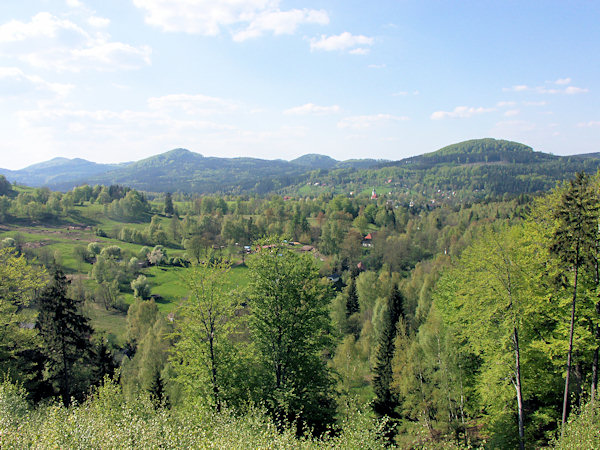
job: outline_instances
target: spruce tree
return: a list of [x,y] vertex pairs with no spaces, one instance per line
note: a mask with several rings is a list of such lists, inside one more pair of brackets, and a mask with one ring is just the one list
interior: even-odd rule
[[54,385],[66,407],[70,404],[71,396],[83,393],[86,387],[79,386],[78,379],[77,366],[86,364],[89,360],[90,340],[92,329],[88,323],[88,319],[78,311],[79,302],[67,297],[67,280],[61,270],[57,269],[51,282],[44,290],[38,300],[39,312],[36,327],[40,334],[43,352],[46,356],[45,362],[48,380]]
[[392,377],[392,361],[394,354],[397,325],[401,317],[404,318],[403,306],[404,298],[395,284],[388,298],[387,303],[387,310],[384,319],[384,325],[378,340],[379,344],[376,357],[376,364],[374,369],[375,375],[373,381],[373,387],[376,398],[373,403],[373,409],[378,416],[388,416],[392,418],[396,416],[395,410],[398,405],[398,399],[391,389]]
[[356,285],[355,278],[351,277],[348,285],[346,289],[347,298],[346,305],[346,316],[348,317],[355,313],[359,311],[359,304],[358,297],[356,289]]
[[[569,186],[564,192],[559,205],[554,215],[558,225],[554,233],[550,247],[550,252],[556,256],[564,273],[573,273],[572,287],[570,327],[562,416],[562,430],[565,425],[567,416],[569,387],[572,364],[573,338],[575,324],[577,293],[581,275],[585,275],[585,271],[593,265],[595,249],[598,238],[598,198],[590,182],[589,176],[582,172],[577,174],[575,179],[570,181]],[[559,281],[560,285],[567,286],[566,278],[564,274]]]
[[170,216],[174,214],[175,211],[172,199],[172,196],[170,192],[168,192],[165,197],[164,212],[165,214]]

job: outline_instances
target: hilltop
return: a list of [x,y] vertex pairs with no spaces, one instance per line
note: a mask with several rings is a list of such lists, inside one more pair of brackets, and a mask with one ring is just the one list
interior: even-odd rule
[[578,171],[595,172],[600,166],[599,153],[563,157],[535,151],[531,147],[517,142],[486,138],[465,141],[446,146],[436,151],[395,161],[364,159],[338,161],[326,155],[307,154],[290,161],[244,157],[230,158],[207,157],[183,148],[179,148],[141,160],[123,164],[99,164],[81,159],[56,158],[18,171],[0,170],[9,180],[35,187],[42,186],[65,191],[82,184],[99,185],[119,184],[150,192],[219,193],[233,194],[248,193],[284,193],[288,195],[318,195],[324,192],[336,194],[361,191],[375,187],[388,192],[421,185],[421,195],[429,195],[429,191],[437,190],[481,192],[492,195],[514,194],[536,192],[549,189],[559,181],[573,176]]

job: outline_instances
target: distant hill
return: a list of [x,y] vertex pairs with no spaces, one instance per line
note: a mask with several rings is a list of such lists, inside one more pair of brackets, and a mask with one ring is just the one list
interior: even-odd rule
[[315,154],[306,154],[289,162],[312,169],[329,169],[336,166],[338,161],[330,157],[325,155]]
[[57,157],[45,162],[32,165],[20,170],[16,170],[0,169],[0,174],[4,175],[8,180],[13,181],[31,186],[55,186],[73,181],[75,177],[81,179],[83,179],[101,174],[128,165],[126,164],[100,164],[92,162],[79,158],[70,159],[61,157]]
[[81,159],[57,158],[16,171],[0,169],[0,174],[4,174],[8,180],[32,186],[47,186],[53,189],[68,190],[77,185],[86,184],[123,184],[137,189],[154,192],[169,191],[169,192],[228,193],[254,192],[264,194],[300,182],[307,172],[338,167],[372,167],[380,162],[373,159],[341,161],[323,155],[309,154],[292,161],[278,160],[266,160],[255,158],[229,158],[207,157],[183,148],[179,148],[138,161],[124,164],[99,164]]
[[433,152],[401,160],[394,164],[410,164],[424,168],[442,164],[465,164],[484,163],[488,164],[495,163],[534,163],[545,162],[559,159],[560,157],[540,152],[534,152],[532,148],[520,143],[504,140],[498,140],[490,138],[470,140],[450,145]]
[[433,152],[396,161],[379,162],[376,166],[361,170],[350,168],[345,169],[333,168],[329,172],[311,176],[310,180],[285,189],[286,194],[318,195],[323,192],[342,193],[369,191],[374,187],[378,187],[378,191],[413,198],[421,197],[432,201],[445,195],[468,200],[480,198],[548,191],[559,181],[572,178],[579,171],[594,173],[600,168],[600,155],[596,153],[571,156],[558,156],[534,151],[531,147],[511,141],[486,138],[466,141],[450,145]]
[[486,138],[466,141],[450,145],[433,152],[396,161],[365,159],[338,161],[328,156],[309,153],[291,161],[250,158],[225,158],[209,157],[180,148],[134,162],[119,165],[99,164],[79,159],[58,158],[17,171],[0,170],[8,180],[33,186],[47,186],[53,189],[66,190],[81,184],[120,184],[151,192],[228,193],[282,193],[294,195],[317,195],[324,192],[341,193],[368,191],[377,186],[386,192],[403,190],[404,194],[411,196],[413,191],[425,197],[431,192],[462,192],[465,198],[472,198],[475,191],[478,196],[528,193],[548,190],[561,180],[571,178],[579,171],[596,172],[600,166],[600,153],[562,157],[535,151],[530,147],[516,142]]

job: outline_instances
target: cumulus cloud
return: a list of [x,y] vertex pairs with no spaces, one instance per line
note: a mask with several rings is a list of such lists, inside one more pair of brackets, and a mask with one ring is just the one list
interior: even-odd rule
[[312,103],[308,103],[303,105],[291,108],[284,111],[284,114],[289,115],[321,115],[332,114],[340,112],[341,108],[337,105],[327,106],[322,106],[316,105]]
[[474,107],[462,106],[458,106],[451,111],[436,111],[429,116],[434,120],[438,120],[448,118],[469,118],[478,115],[494,111],[494,108]]
[[[585,93],[589,91],[587,88],[582,88],[574,86],[558,87],[535,86],[521,85],[515,85],[509,88],[503,88],[503,92],[529,92],[539,94],[566,94],[568,95]],[[564,79],[559,79],[553,83],[559,86],[566,85],[570,83],[572,79],[566,78]]]
[[95,28],[105,28],[109,26],[110,24],[110,19],[102,17],[96,16],[90,16],[87,21],[89,25]]
[[3,94],[8,96],[22,93],[28,91],[45,91],[53,94],[59,97],[65,97],[75,87],[71,84],[55,83],[49,82],[36,75],[27,74],[19,68],[15,67],[0,67],[0,75],[1,87],[0,92],[7,91]]
[[586,122],[582,122],[577,124],[577,127],[584,128],[589,128],[600,127],[600,121],[590,121]]
[[374,42],[374,38],[361,35],[353,35],[349,32],[340,33],[342,34],[329,36],[323,35],[318,39],[314,38],[310,40],[310,46],[311,50],[334,51],[347,51],[352,54],[365,54],[369,52],[369,50],[366,46],[371,46]]
[[402,97],[412,95],[417,96],[415,95],[419,95],[420,91],[416,90],[412,92],[404,91],[399,91],[392,94],[392,96],[398,96]]
[[148,107],[152,110],[157,111],[161,110],[168,111],[179,111],[189,115],[211,115],[229,113],[240,109],[240,104],[234,101],[198,94],[194,95],[190,94],[173,94],[159,97],[153,97],[148,100]]
[[569,79],[568,77],[566,78],[560,78],[556,80],[555,81],[554,83],[558,85],[569,85],[571,82],[572,81],[570,77]]
[[266,32],[271,32],[276,35],[293,34],[300,25],[309,24],[325,25],[329,23],[329,16],[324,10],[304,9],[280,10],[279,5],[279,0],[198,0],[194,1],[184,0],[133,0],[134,5],[145,12],[145,22],[167,32],[182,32],[210,36],[215,36],[221,33],[223,28],[229,29],[232,33],[234,40],[241,41],[251,38],[259,37]]
[[295,9],[287,11],[270,11],[260,14],[252,20],[246,29],[237,32],[233,34],[233,40],[239,42],[251,38],[259,37],[266,32],[271,32],[275,35],[294,34],[300,24],[312,24],[325,25],[329,23],[329,18],[326,12],[322,10]]
[[564,92],[567,94],[571,95],[575,94],[586,93],[589,91],[587,88],[581,88],[573,86],[570,86],[566,88]]
[[518,116],[516,115],[520,114],[520,110],[516,109],[513,109],[505,111],[504,116],[507,117]]
[[[124,69],[134,69],[150,63],[151,48],[145,46],[137,47],[121,42],[111,41],[109,34],[98,32],[89,32],[79,25],[70,20],[57,17],[47,12],[37,13],[29,22],[13,20],[0,25],[0,48],[3,54],[27,63],[34,67],[63,71],[71,71],[76,72],[86,69],[109,71]],[[108,25],[105,19],[92,16],[89,20],[95,21],[94,27],[102,27]]]
[[393,121],[405,121],[410,119],[405,116],[396,116],[388,114],[376,114],[374,115],[364,115],[347,117],[339,121],[337,125],[339,128],[362,129],[370,128],[376,125]]

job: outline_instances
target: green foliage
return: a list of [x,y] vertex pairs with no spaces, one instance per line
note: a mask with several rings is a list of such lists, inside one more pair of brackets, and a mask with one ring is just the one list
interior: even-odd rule
[[46,272],[30,265],[23,256],[17,256],[13,248],[1,248],[0,253],[0,377],[10,376],[11,379],[23,382],[29,381],[38,376],[30,372],[34,370],[35,362],[30,360],[34,357],[36,345],[34,330],[29,326],[25,327],[21,325],[35,323],[35,316],[29,307],[36,292],[43,288],[46,283]]
[[7,414],[0,415],[0,432],[3,448],[97,448],[101,449],[118,448],[163,448],[168,449],[191,448],[229,448],[233,449],[262,448],[334,449],[343,448],[381,449],[386,444],[381,440],[379,424],[372,421],[369,415],[354,405],[348,408],[349,412],[341,418],[338,432],[319,439],[309,435],[297,438],[293,429],[279,427],[262,409],[251,408],[243,415],[227,409],[217,414],[199,404],[183,408],[168,409],[160,407],[156,408],[149,396],[143,395],[127,401],[117,383],[107,380],[85,403],[67,408],[57,405],[41,406],[34,410],[28,408],[17,388],[12,385],[0,384],[0,406],[7,404],[11,407],[1,410]]
[[589,449],[600,448],[600,413],[598,404],[589,403],[584,406],[580,412],[571,415],[569,422],[566,425],[562,434],[559,439],[552,442],[554,448],[561,449]]
[[71,401],[71,396],[81,396],[87,388],[80,374],[89,359],[90,344],[89,340],[92,330],[88,323],[88,319],[78,311],[78,302],[67,296],[67,281],[61,271],[57,270],[54,275],[54,279],[44,290],[38,299],[39,312],[36,327],[39,331],[43,352],[46,356],[46,370],[48,379],[52,382],[64,405],[69,405]]
[[391,388],[392,382],[392,360],[394,356],[398,322],[404,318],[403,306],[404,300],[397,286],[394,286],[386,300],[385,310],[383,312],[383,321],[382,328],[379,334],[377,351],[376,356],[376,363],[374,369],[373,388],[375,396],[373,403],[373,409],[378,416],[396,417],[395,409],[399,405],[398,400]]
[[224,263],[212,262],[193,266],[187,270],[182,281],[188,292],[188,296],[182,303],[177,312],[175,343],[172,355],[172,360],[177,376],[177,381],[184,386],[187,398],[199,398],[219,411],[224,403],[233,406],[247,400],[247,391],[251,390],[252,380],[247,376],[240,386],[239,375],[250,373],[249,349],[241,349],[239,343],[235,345],[233,339],[240,325],[237,318],[239,294],[234,291],[230,281],[230,266]]
[[311,256],[297,254],[275,237],[258,243],[258,252],[249,259],[250,281],[248,288],[250,311],[250,329],[264,372],[262,383],[263,394],[268,400],[275,415],[285,421],[297,421],[300,428],[304,425],[312,426],[320,433],[332,421],[333,407],[331,396],[332,382],[322,353],[330,345],[328,335],[330,328],[328,306],[331,296],[328,287],[320,281],[316,265]]
[[131,282],[131,288],[133,289],[135,298],[136,296],[144,300],[148,299],[150,296],[151,288],[149,283],[147,279],[144,275],[139,275],[136,279]]

